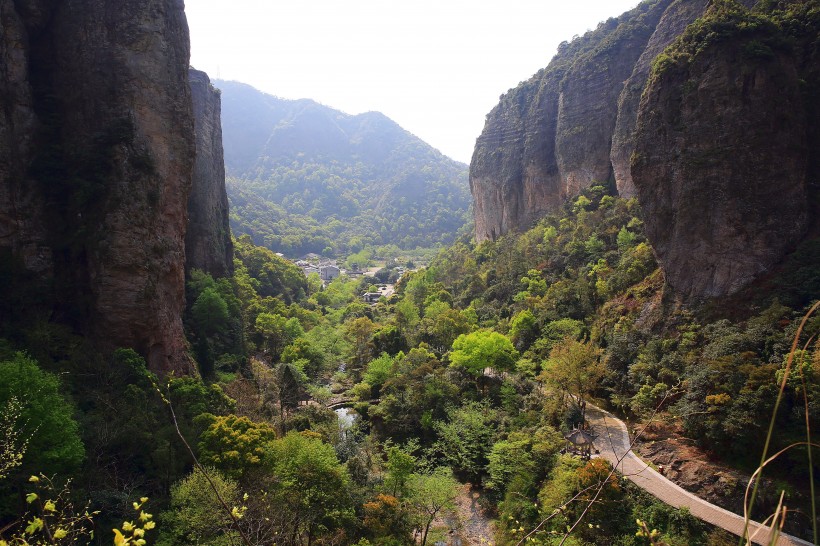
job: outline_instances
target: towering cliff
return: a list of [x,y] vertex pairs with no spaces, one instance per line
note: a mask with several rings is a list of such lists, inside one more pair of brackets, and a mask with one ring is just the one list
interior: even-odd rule
[[[55,3],[33,0],[0,0],[0,59],[0,242],[3,282],[3,325],[28,320],[48,320],[68,324],[95,341],[102,350],[128,345],[144,354],[155,371],[190,371],[180,317],[184,302],[184,235],[194,153],[193,125],[188,77],[189,41],[182,0],[137,0],[116,5],[100,0]],[[29,298],[22,307],[21,293]]]
[[[589,185],[606,184],[625,197],[639,196],[649,236],[671,287],[685,297],[696,298],[731,294],[770,268],[802,238],[812,217],[813,154],[816,108],[813,104],[813,73],[818,12],[817,1],[760,2],[755,16],[749,10],[754,0],[647,0],[631,11],[562,46],[548,67],[506,94],[488,116],[485,128],[478,140],[471,165],[470,180],[475,206],[476,239],[480,241],[524,228]],[[660,73],[657,61],[680,49],[676,69]],[[723,39],[748,23],[754,31],[738,41]]]
[[[776,12],[770,17],[749,12],[729,3],[715,3],[698,23],[691,26],[677,43],[657,59],[639,108],[631,172],[645,214],[647,233],[666,274],[667,282],[678,293],[691,298],[719,296],[734,293],[779,262],[805,235],[812,213],[810,185],[817,183],[818,171],[808,161],[818,153],[817,139],[809,136],[808,127],[819,123],[813,98],[805,92],[818,84],[815,43],[819,26],[813,27],[807,13]],[[820,21],[820,13],[814,14],[814,26]]]
[[191,69],[189,75],[193,109],[196,141],[196,155],[194,166],[192,187],[188,200],[189,221],[185,240],[186,256],[186,268],[203,270],[215,277],[225,277],[233,273],[233,248],[230,235],[227,194],[226,194],[221,122],[221,100],[219,90],[212,86],[208,77],[204,72]]
[[492,239],[511,230],[524,228],[577,192],[593,183],[607,183],[613,176],[609,157],[612,135],[618,114],[618,97],[664,12],[673,0],[651,0],[616,19],[610,19],[591,32],[568,43],[564,42],[548,67],[506,94],[488,116],[483,133],[478,139],[471,164],[470,182],[473,195],[477,240]]
[[653,60],[681,34],[706,8],[707,0],[693,0],[673,2],[664,13],[659,23],[637,63],[629,79],[625,82],[617,104],[617,119],[613,135],[610,156],[618,193],[624,197],[634,197],[636,192],[632,179],[630,164],[631,156],[634,149],[634,132],[640,99],[647,82]]

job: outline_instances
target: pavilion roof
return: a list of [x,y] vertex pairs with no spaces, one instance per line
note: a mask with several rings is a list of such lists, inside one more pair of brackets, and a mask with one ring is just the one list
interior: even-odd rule
[[565,434],[565,439],[573,444],[577,446],[582,446],[591,445],[595,437],[589,430],[574,429],[566,435]]

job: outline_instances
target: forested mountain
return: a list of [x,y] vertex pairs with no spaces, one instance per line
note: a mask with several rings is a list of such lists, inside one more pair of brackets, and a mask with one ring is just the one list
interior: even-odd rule
[[372,112],[351,116],[309,100],[285,100],[262,93],[247,85],[217,80],[216,85],[222,90],[224,147],[231,211],[231,225],[235,234],[250,234],[256,243],[290,255],[308,252],[338,252],[357,251],[364,245],[394,244],[402,248],[427,247],[451,242],[456,232],[465,224],[470,200],[466,166],[448,158],[402,128],[381,113]]

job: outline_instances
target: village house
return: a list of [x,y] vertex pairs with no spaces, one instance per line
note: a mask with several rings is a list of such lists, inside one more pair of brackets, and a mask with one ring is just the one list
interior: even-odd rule
[[384,295],[380,292],[367,292],[362,295],[362,300],[366,303],[376,303]]
[[340,270],[337,266],[333,265],[324,265],[319,268],[320,278],[324,281],[328,282],[340,276]]

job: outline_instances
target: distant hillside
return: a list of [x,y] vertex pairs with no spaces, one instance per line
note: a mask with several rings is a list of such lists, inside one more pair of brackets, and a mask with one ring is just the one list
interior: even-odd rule
[[228,194],[231,202],[231,225],[235,234],[250,234],[256,243],[289,255],[330,250],[335,253],[357,251],[364,245],[395,245],[401,248],[429,247],[439,243],[448,244],[467,221],[470,198],[466,165],[448,158],[380,113],[372,112],[351,116],[309,100],[286,100],[262,93],[247,85],[235,82],[216,81],[215,85],[222,90],[222,122]]

